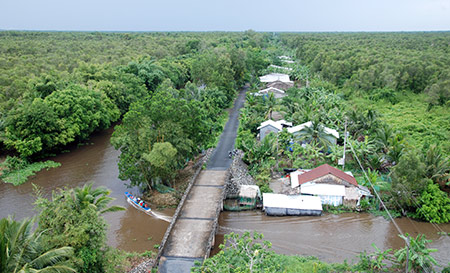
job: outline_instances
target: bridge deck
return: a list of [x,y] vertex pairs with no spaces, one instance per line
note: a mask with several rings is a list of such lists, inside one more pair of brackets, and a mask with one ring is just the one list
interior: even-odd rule
[[223,194],[223,190],[226,180],[227,171],[213,170],[203,170],[200,174],[184,204],[176,223],[167,241],[161,257],[159,271],[162,272],[190,272],[190,269],[196,260],[202,261],[208,253],[209,244],[209,240],[211,233],[215,233],[215,221],[217,221],[217,207],[222,205]]

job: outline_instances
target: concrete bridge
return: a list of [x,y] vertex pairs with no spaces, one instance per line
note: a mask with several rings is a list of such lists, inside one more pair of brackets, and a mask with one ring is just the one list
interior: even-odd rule
[[233,160],[228,157],[228,152],[233,150],[239,122],[239,111],[244,104],[247,88],[244,88],[240,93],[231,112],[227,123],[222,134],[219,142],[207,164],[207,168],[204,170],[199,169],[194,176],[179,204],[171,223],[168,228],[161,244],[155,264],[161,273],[172,272],[189,272],[195,261],[202,261],[210,255],[211,248],[214,244],[214,240],[218,224],[218,218],[223,206],[225,184],[228,179],[228,170]]

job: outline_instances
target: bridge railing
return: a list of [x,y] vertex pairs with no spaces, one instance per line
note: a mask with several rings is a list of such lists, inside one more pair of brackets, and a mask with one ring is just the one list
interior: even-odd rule
[[213,151],[208,151],[208,152],[202,159],[198,164],[197,168],[186,189],[181,199],[173,216],[170,224],[166,231],[158,250],[158,253],[152,266],[152,268],[156,268],[158,265],[163,252],[167,241],[179,216],[181,210],[197,178],[201,171],[204,164],[209,160],[209,156],[211,155]]

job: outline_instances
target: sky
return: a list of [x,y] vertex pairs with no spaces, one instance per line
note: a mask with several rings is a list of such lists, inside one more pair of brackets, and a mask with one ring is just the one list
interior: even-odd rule
[[110,31],[243,31],[251,29],[257,31],[431,31],[450,30],[450,0],[285,0],[175,0],[32,0],[0,0],[0,29],[7,30]]

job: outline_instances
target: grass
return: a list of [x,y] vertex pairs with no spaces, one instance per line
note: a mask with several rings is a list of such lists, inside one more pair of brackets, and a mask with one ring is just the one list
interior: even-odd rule
[[375,110],[382,115],[381,119],[399,132],[403,134],[408,143],[413,147],[420,148],[424,145],[429,145],[435,143],[439,145],[445,153],[450,153],[450,121],[450,109],[446,106],[436,106],[428,110],[428,105],[425,94],[415,94],[411,92],[405,92],[398,96],[400,102],[393,104],[385,100],[373,101],[367,98],[355,97],[351,97],[351,103],[361,109],[371,109]]
[[21,169],[8,172],[6,172],[2,175],[0,177],[4,182],[13,184],[15,186],[21,185],[27,181],[29,177],[35,175],[35,174],[43,169],[48,169],[58,167],[62,164],[49,160],[48,161],[38,162],[28,164],[22,168]]

